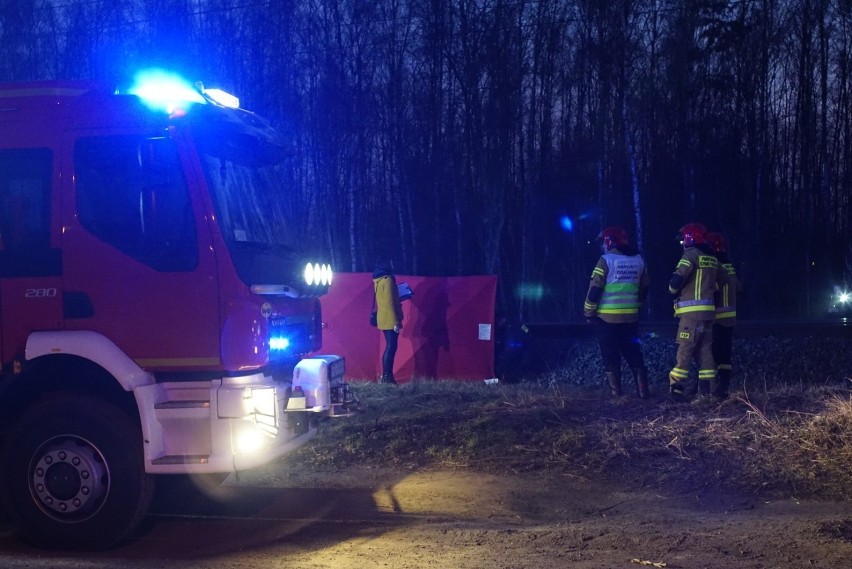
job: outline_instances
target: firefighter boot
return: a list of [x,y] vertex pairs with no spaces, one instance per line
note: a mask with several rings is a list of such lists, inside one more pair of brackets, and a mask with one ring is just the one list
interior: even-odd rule
[[723,400],[727,398],[729,394],[731,371],[730,369],[718,369],[716,383],[713,393],[718,399]]
[[612,372],[607,371],[605,374],[613,397],[621,397],[623,394],[621,383],[621,375],[620,371]]
[[702,396],[706,396],[711,394],[711,380],[703,379],[698,379],[698,395]]
[[644,366],[639,368],[632,370],[636,386],[636,390],[637,396],[641,399],[649,399],[650,395],[648,381],[647,369]]
[[387,384],[398,385],[395,379],[392,374],[383,374],[380,380],[380,383]]
[[670,377],[670,398],[675,402],[685,402],[687,398],[685,386],[686,381],[681,381],[675,380]]

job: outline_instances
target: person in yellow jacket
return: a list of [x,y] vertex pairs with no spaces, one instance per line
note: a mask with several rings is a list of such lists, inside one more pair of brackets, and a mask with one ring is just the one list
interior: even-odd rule
[[595,332],[601,352],[605,375],[614,398],[623,395],[621,381],[622,356],[634,376],[637,396],[645,400],[650,396],[646,368],[638,337],[639,308],[647,295],[650,279],[643,258],[635,248],[630,245],[626,231],[619,226],[611,226],[602,230],[596,239],[601,243],[602,254],[593,270],[583,307],[584,316],[595,325]]
[[720,264],[707,240],[708,230],[701,223],[688,223],[679,230],[679,238],[683,247],[683,253],[669,282],[668,290],[675,298],[674,304],[675,316],[679,318],[677,337],[678,346],[675,365],[669,373],[670,395],[677,402],[685,399],[690,365],[694,357],[698,364],[698,394],[710,394],[711,384],[716,378],[716,368],[712,352],[713,332],[712,328],[716,313],[715,294],[718,288],[727,283],[726,272],[720,269]]
[[393,372],[395,356],[397,351],[399,334],[402,328],[403,312],[396,281],[393,272],[392,262],[380,261],[376,266],[372,276],[373,280],[377,314],[376,323],[377,327],[383,334],[385,341],[385,348],[382,358],[382,370],[381,383],[397,384]]
[[708,240],[714,253],[727,275],[727,282],[715,293],[715,305],[716,309],[713,330],[713,342],[712,347],[713,355],[716,366],[716,382],[711,387],[713,395],[722,400],[728,398],[732,371],[732,346],[733,334],[736,323],[736,316],[737,296],[742,290],[742,286],[737,277],[735,269],[728,256],[727,240],[719,233],[709,233]]

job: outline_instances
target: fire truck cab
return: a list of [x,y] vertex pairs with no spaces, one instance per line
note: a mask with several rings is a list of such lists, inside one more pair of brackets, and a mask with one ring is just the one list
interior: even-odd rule
[[334,355],[308,356],[321,350],[322,320],[319,298],[332,283],[330,266],[305,257],[298,248],[305,236],[295,234],[293,196],[288,195],[285,140],[263,118],[239,108],[237,100],[201,86],[151,87],[141,83],[125,93],[109,85],[84,82],[37,82],[0,85],[0,492],[6,512],[24,538],[40,546],[82,549],[110,547],[125,539],[146,514],[157,474],[224,474],[263,465],[305,443],[316,431],[317,418],[348,414],[354,402],[343,379],[344,359]]

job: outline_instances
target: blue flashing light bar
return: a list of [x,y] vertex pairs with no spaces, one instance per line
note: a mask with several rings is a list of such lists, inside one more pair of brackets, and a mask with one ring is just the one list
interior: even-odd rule
[[134,77],[134,83],[127,92],[136,95],[152,110],[163,111],[170,115],[176,112],[183,110],[194,104],[206,104],[206,100],[195,86],[178,75],[159,69],[149,69],[138,72]]

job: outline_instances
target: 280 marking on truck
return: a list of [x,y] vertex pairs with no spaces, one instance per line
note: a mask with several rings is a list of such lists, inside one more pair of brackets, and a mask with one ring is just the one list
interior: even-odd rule
[[57,288],[37,288],[35,289],[26,289],[25,294],[25,298],[51,298],[57,296]]

